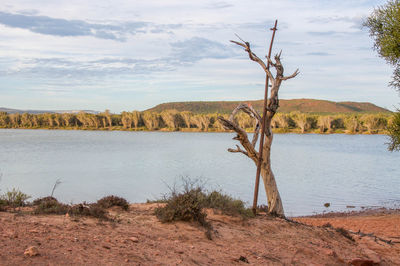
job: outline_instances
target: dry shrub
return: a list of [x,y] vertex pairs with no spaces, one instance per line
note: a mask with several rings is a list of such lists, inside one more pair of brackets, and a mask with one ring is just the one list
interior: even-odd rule
[[157,217],[161,222],[166,223],[177,221],[196,222],[206,229],[205,233],[207,238],[211,240],[212,238],[212,224],[205,220],[207,215],[204,210],[204,201],[205,195],[200,187],[191,187],[185,186],[185,190],[179,194],[175,190],[171,192],[171,196],[167,198],[167,203],[164,207],[156,208],[155,213]]
[[352,241],[355,241],[351,235],[350,235],[349,231],[341,227],[337,228],[334,230],[339,233],[345,237],[346,238]]
[[36,199],[32,202],[33,207],[34,206],[37,206],[44,202],[51,201],[57,201],[57,199],[51,196],[46,196],[48,197],[44,197]]
[[114,206],[118,206],[122,207],[123,210],[128,210],[129,208],[129,204],[127,200],[121,197],[120,197],[112,195],[111,196],[107,196],[97,201],[97,204],[102,207],[106,209]]
[[333,228],[333,227],[329,222],[324,224],[321,226],[324,228]]
[[258,204],[256,211],[257,209],[257,213],[261,212],[268,213],[268,206],[263,204],[259,205]]
[[4,211],[7,209],[5,208],[6,206],[7,205],[5,200],[1,199],[0,200],[0,211]]
[[34,214],[57,214],[62,215],[67,213],[72,216],[87,216],[97,218],[104,220],[111,220],[107,215],[107,211],[101,206],[97,204],[88,204],[84,203],[73,205],[69,205],[58,202],[57,198],[51,197],[46,197],[35,200],[33,204],[35,207]]
[[34,214],[65,214],[69,211],[69,206],[65,204],[58,202],[57,198],[51,197],[43,197],[45,198],[40,198],[35,200],[33,203],[34,207],[35,205]]
[[254,217],[250,209],[246,208],[243,201],[233,198],[218,191],[206,192],[204,186],[197,181],[184,179],[183,192],[177,192],[176,188],[171,189],[170,194],[163,197],[163,199],[155,201],[166,203],[166,206],[155,209],[155,214],[160,221],[164,223],[169,222],[179,221],[196,222],[207,229],[206,234],[207,238],[211,239],[211,233],[212,227],[210,223],[206,221],[207,214],[205,212],[204,208],[209,208],[221,211],[223,214],[245,218]]
[[87,204],[84,203],[71,206],[67,213],[72,216],[87,216],[101,219],[102,220],[110,220],[110,219],[107,215],[107,211],[101,206],[97,204]]
[[167,203],[165,207],[159,208],[156,209],[156,215],[161,222],[184,221],[198,221],[201,223],[205,220],[206,214],[203,209],[204,207],[204,201],[205,195],[200,188],[194,188],[181,193],[177,193],[173,192],[169,198],[167,199]]

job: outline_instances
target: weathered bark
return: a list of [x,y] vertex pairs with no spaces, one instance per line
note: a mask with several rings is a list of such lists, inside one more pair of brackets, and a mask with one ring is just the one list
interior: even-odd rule
[[[274,175],[271,168],[271,148],[273,137],[271,126],[272,119],[277,111],[279,104],[278,93],[282,81],[295,77],[299,73],[297,69],[292,75],[286,77],[283,75],[284,69],[280,60],[280,54],[275,56],[275,63],[268,56],[267,59],[271,66],[275,68],[276,74],[274,77],[264,62],[251,51],[249,43],[244,41],[240,42],[232,41],[234,43],[245,48],[251,60],[256,62],[262,67],[271,83],[271,90],[270,97],[267,104],[267,114],[265,118],[265,141],[262,152],[261,173],[267,197],[268,209],[268,213],[280,216],[284,216],[284,211],[282,202]],[[259,153],[255,149],[261,125],[261,117],[250,105],[240,104],[232,113],[232,114],[228,120],[218,116],[218,119],[225,129],[233,130],[238,134],[234,139],[239,141],[244,149],[244,150],[237,145],[237,149],[228,149],[229,152],[239,152],[244,154],[254,161],[257,166],[260,159]],[[250,143],[246,132],[235,121],[234,117],[239,111],[243,111],[255,119],[255,131],[253,139]]]
[[261,171],[261,175],[263,180],[264,186],[265,191],[267,196],[267,200],[268,212],[272,214],[276,214],[284,217],[284,212],[283,205],[274,175],[271,168],[271,146],[272,144],[273,136],[271,133],[270,137],[266,137],[263,150],[263,161]]

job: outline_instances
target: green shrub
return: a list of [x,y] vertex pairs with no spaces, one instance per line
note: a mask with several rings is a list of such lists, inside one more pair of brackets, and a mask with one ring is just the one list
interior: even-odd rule
[[218,191],[213,191],[207,194],[205,198],[204,207],[219,210],[224,214],[234,216],[240,216],[244,218],[254,217],[254,215],[250,209],[245,207],[244,202],[239,199],[235,199],[228,195],[222,193]]
[[127,200],[121,197],[120,197],[112,195],[111,196],[107,196],[97,201],[97,204],[102,207],[106,209],[115,206],[119,206],[123,208],[121,209],[128,210],[129,208],[129,204]]
[[9,206],[14,208],[17,207],[21,207],[26,205],[26,201],[30,198],[32,198],[30,196],[14,188],[10,191],[9,191],[0,198],[5,206]]
[[204,190],[203,186],[196,181],[184,180],[183,192],[177,192],[175,188],[171,189],[171,193],[160,200],[152,201],[155,202],[161,202],[167,204],[163,207],[156,208],[155,214],[160,221],[164,223],[178,221],[197,222],[206,229],[206,234],[207,238],[211,239],[212,226],[206,219],[207,215],[204,209],[209,208],[221,211],[223,214],[245,218],[255,217],[250,209],[246,208],[244,202],[238,199],[235,199],[218,191],[208,192]]
[[204,210],[205,198],[206,196],[201,187],[194,187],[193,184],[186,183],[183,192],[177,193],[174,189],[171,193],[170,197],[166,198],[168,203],[163,207],[157,208],[156,207],[155,214],[160,221],[164,223],[172,222],[177,221],[196,222],[206,229],[205,235],[208,239],[212,240],[212,224],[205,220],[207,215]]
[[198,221],[201,223],[205,220],[206,214],[203,210],[204,204],[205,195],[200,188],[194,188],[187,191],[181,193],[177,193],[173,192],[167,202],[166,206],[161,208],[156,208],[156,215],[161,222],[184,221]]
[[146,203],[167,203],[168,201],[169,200],[165,198],[161,198],[159,199],[152,200],[148,199],[147,198]]
[[7,204],[6,205],[6,201],[0,198],[0,211],[4,211]]

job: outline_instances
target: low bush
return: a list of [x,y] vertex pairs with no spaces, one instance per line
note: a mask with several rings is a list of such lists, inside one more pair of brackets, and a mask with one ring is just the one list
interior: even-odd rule
[[53,197],[43,197],[45,198],[40,198],[35,200],[32,204],[35,206],[34,213],[35,214],[66,214],[68,211],[70,207],[68,205],[58,202],[58,200]]
[[22,192],[17,189],[14,188],[10,191],[1,196],[1,199],[2,205],[7,206],[13,207],[13,208],[25,206],[27,203],[26,201],[30,198],[32,198],[30,196]]
[[152,200],[148,199],[147,198],[146,203],[167,203],[168,201],[169,200],[165,198],[161,198],[159,199]]
[[0,211],[4,211],[7,204],[6,205],[6,201],[0,198]]
[[207,214],[204,212],[205,195],[200,187],[194,188],[195,187],[190,188],[186,187],[184,191],[180,193],[172,192],[170,196],[167,200],[167,203],[164,207],[156,208],[155,213],[157,217],[161,222],[166,223],[176,221],[196,222],[206,229],[205,233],[208,239],[212,240],[212,226],[206,219]]
[[107,217],[107,212],[103,207],[98,205],[99,204],[78,204],[70,207],[68,211],[68,214],[72,216],[86,216],[98,218],[104,220],[110,220],[108,216]]
[[259,205],[257,207],[257,213],[261,212],[268,213],[268,206],[263,204]]
[[205,212],[203,211],[205,194],[201,190],[200,188],[196,188],[180,193],[172,193],[170,198],[168,199],[165,207],[159,208],[156,209],[156,215],[161,222],[184,221],[198,221],[202,223],[206,216]]
[[37,206],[44,202],[51,201],[57,201],[57,199],[51,196],[46,196],[48,197],[44,197],[36,199],[32,202],[33,207],[34,206]]
[[97,204],[88,204],[84,203],[73,205],[69,205],[61,203],[55,198],[51,196],[37,199],[32,203],[35,207],[34,214],[57,214],[62,215],[67,213],[72,216],[88,216],[105,220],[109,220],[107,215],[107,211],[101,206]]
[[169,195],[165,196],[160,200],[152,201],[153,202],[167,203],[164,207],[155,208],[155,214],[160,221],[164,223],[178,221],[197,222],[206,229],[206,234],[207,238],[211,239],[212,226],[206,219],[207,215],[204,208],[209,208],[220,211],[224,214],[234,216],[239,216],[245,219],[254,216],[251,209],[245,207],[244,202],[238,199],[235,199],[228,195],[223,194],[219,191],[206,192],[202,184],[199,185],[197,181],[185,180],[184,181],[183,191],[178,193],[174,186]]
[[119,206],[123,208],[121,209],[128,210],[129,208],[129,204],[127,200],[121,197],[120,197],[112,195],[110,196],[108,196],[104,197],[97,201],[97,204],[102,207],[106,209],[115,206]]
[[228,195],[222,193],[218,191],[213,191],[205,196],[204,203],[204,207],[219,210],[224,214],[234,216],[239,216],[243,218],[248,218],[255,216],[250,208],[246,208],[244,202],[239,199],[235,199]]

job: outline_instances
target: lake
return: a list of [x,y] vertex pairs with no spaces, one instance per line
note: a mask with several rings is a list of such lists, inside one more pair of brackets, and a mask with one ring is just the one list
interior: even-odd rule
[[[205,180],[207,188],[220,190],[245,201],[250,205],[252,201],[256,168],[253,162],[242,154],[227,152],[227,148],[235,147],[236,141],[232,140],[234,133],[135,132],[111,131],[25,130],[0,129],[0,172],[2,176],[0,183],[1,194],[15,187],[35,198],[49,195],[56,180],[60,179],[62,183],[55,191],[55,197],[64,202],[73,203],[84,201],[92,202],[104,196],[112,194],[124,197],[131,202],[144,202],[148,199],[155,199],[168,192],[168,186],[179,185],[183,177]],[[400,153],[391,153],[386,150],[387,135],[353,135],[335,134],[329,135],[307,134],[275,134],[272,149],[272,168],[275,174],[287,216],[305,215],[329,211],[342,211],[351,210],[347,206],[359,207],[368,206],[400,207]],[[258,203],[265,204],[266,199],[262,184]],[[332,205],[328,209],[323,206],[327,201]]]

